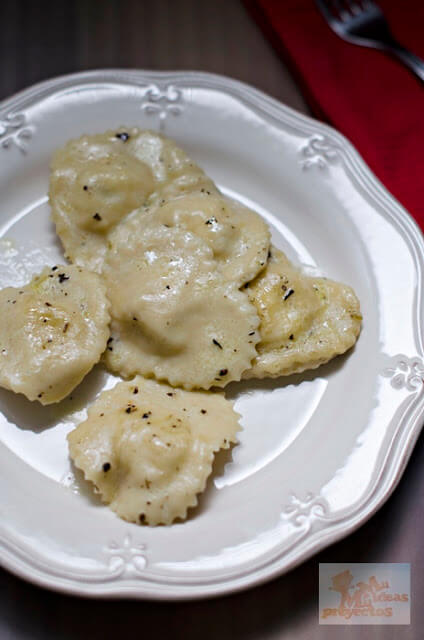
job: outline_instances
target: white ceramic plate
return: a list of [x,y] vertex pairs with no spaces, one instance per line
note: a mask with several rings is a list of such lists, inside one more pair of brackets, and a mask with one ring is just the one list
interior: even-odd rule
[[271,224],[275,243],[297,262],[318,266],[323,273],[352,285],[360,297],[364,318],[363,331],[354,351],[311,373],[274,381],[253,381],[229,386],[244,428],[232,458],[221,455],[200,506],[185,523],[151,529],[125,523],[91,497],[80,477],[74,477],[68,458],[65,436],[84,415],[84,408],[112,379],[98,367],[61,406],[42,407],[1,389],[0,397],[0,507],[1,563],[25,579],[62,591],[86,595],[178,599],[221,594],[250,586],[282,573],[359,526],[384,502],[399,480],[421,428],[424,413],[422,307],[423,281],[423,239],[409,216],[375,178],[349,143],[334,130],[295,112],[250,87],[222,77],[198,73],[154,73],[139,71],[102,71],[74,75],[42,83],[2,103],[0,119],[0,286],[23,283],[45,263],[54,264],[63,256],[50,219],[47,198],[49,159],[54,149],[73,137],[125,124],[160,129],[177,140],[226,192],[253,206]]

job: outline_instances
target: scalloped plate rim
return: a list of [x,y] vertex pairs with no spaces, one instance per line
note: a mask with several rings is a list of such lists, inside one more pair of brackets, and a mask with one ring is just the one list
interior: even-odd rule
[[[336,144],[350,179],[356,179],[370,201],[382,206],[377,215],[384,215],[405,239],[415,259],[418,279],[416,298],[416,309],[419,315],[423,300],[424,240],[419,227],[413,219],[377,178],[348,139],[330,126],[298,112],[250,85],[222,75],[196,71],[156,71],[129,69],[99,69],[63,75],[33,85],[0,102],[0,119],[6,114],[38,102],[62,89],[83,83],[89,84],[103,82],[139,86],[137,81],[182,83],[186,86],[195,85],[227,92],[243,100],[248,107],[260,110],[262,117],[268,116],[280,121],[282,127],[295,125],[304,134],[321,134]],[[416,400],[408,408],[405,424],[402,431],[403,440],[401,444],[391,444],[372,492],[369,508],[361,509],[342,522],[344,528],[337,530],[337,523],[318,531],[301,543],[302,551],[292,555],[287,563],[284,556],[279,560],[271,560],[271,564],[242,576],[198,587],[175,585],[167,585],[168,590],[153,591],[143,580],[122,579],[120,583],[86,583],[65,577],[61,580],[55,575],[40,571],[8,550],[0,560],[1,565],[14,574],[35,584],[61,592],[91,597],[148,599],[157,600],[181,600],[214,597],[242,590],[262,583],[289,571],[326,547],[347,536],[368,520],[387,500],[398,484],[422,429],[424,414],[424,394],[417,393]],[[422,358],[424,341],[421,325],[417,323],[417,338]]]

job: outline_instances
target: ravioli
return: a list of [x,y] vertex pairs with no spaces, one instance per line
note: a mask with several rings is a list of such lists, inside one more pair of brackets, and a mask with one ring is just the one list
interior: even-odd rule
[[71,261],[94,270],[100,270],[107,243],[107,233],[124,217],[130,212],[143,204],[155,188],[155,181],[150,167],[128,152],[126,138],[115,132],[107,132],[103,134],[82,137],[76,140],[72,140],[55,153],[52,161],[49,194],[53,220],[68,257]]
[[155,179],[155,190],[148,200],[150,204],[160,201],[170,199],[183,194],[203,189],[217,194],[218,191],[214,183],[204,172],[187,154],[184,150],[177,146],[176,142],[153,131],[133,128],[129,130],[128,149],[137,159],[150,167]]
[[175,143],[153,132],[133,128],[129,130],[121,129],[100,134],[83,136],[69,142],[55,153],[52,161],[49,194],[53,220],[67,256],[70,261],[96,271],[101,271],[109,233],[127,214],[144,204],[203,187],[217,191],[215,186]]
[[205,489],[207,479],[211,472],[215,451],[228,448],[237,441],[236,435],[239,429],[238,416],[230,403],[221,394],[204,392],[190,392],[168,386],[139,376],[128,382],[120,382],[111,390],[103,392],[88,411],[88,418],[68,435],[70,455],[76,466],[83,471],[86,479],[92,482],[103,500],[122,518],[128,521],[151,525],[170,524],[178,518],[186,519],[187,509],[197,505],[197,495]]
[[[211,249],[222,277],[240,286],[252,279],[263,269],[266,263],[270,244],[270,233],[266,224],[258,214],[237,202],[205,189],[199,191],[173,198],[157,206],[152,215],[162,224],[190,231],[202,239]],[[133,233],[143,233],[145,212],[142,210],[134,214]]]
[[105,288],[98,275],[76,266],[56,266],[52,268],[46,268],[27,285],[19,288],[8,287],[0,291],[0,386],[24,395],[30,400],[37,400],[44,405],[60,401],[76,387],[99,359],[106,346],[109,335],[109,303],[106,297]]
[[323,278],[308,277],[290,263],[286,256],[279,250],[272,248],[272,255],[265,269],[247,288],[250,301],[255,305],[261,321],[260,327],[261,341],[257,346],[258,355],[251,368],[244,373],[243,378],[253,378],[274,377],[299,373],[308,369],[313,369],[327,362],[337,355],[345,352],[354,345],[360,332],[362,318],[359,302],[352,288],[346,285]]
[[210,246],[200,238],[187,230],[162,224],[153,211],[143,217],[143,233],[137,231],[139,222],[132,217],[118,227],[112,235],[103,273],[112,307],[112,340],[106,352],[105,359],[108,368],[126,378],[139,374],[155,377],[186,389],[220,387],[240,378],[244,370],[249,367],[256,354],[255,346],[259,339],[257,330],[259,319],[254,307],[244,292],[239,291],[236,285],[221,278]]

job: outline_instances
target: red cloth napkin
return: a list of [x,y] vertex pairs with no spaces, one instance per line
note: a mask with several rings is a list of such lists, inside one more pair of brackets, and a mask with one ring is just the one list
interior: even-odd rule
[[[379,179],[415,218],[424,230],[424,85],[399,63],[380,51],[351,44],[342,40],[330,29],[318,10],[313,0],[245,0],[245,5],[274,45],[290,65],[314,114],[319,118],[328,122],[350,139]],[[396,38],[405,46],[424,59],[424,0],[378,0]]]

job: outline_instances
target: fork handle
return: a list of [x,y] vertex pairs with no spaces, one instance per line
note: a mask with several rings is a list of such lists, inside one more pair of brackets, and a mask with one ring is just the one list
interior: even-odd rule
[[393,55],[397,58],[415,74],[420,80],[424,82],[424,61],[413,53],[406,49],[396,42],[389,44],[387,50]]

